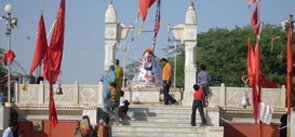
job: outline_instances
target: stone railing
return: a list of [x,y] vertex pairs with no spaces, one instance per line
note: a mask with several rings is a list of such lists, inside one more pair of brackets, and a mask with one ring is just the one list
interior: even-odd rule
[[[248,107],[252,107],[252,88],[240,87],[227,87],[223,84],[222,83],[220,87],[210,87],[210,94],[211,94],[209,98],[209,107],[214,107],[218,106],[223,107],[241,107],[241,100],[245,93],[249,99],[250,106]],[[286,102],[285,104],[286,92],[285,86],[281,87],[283,88],[263,88],[262,91],[262,96],[261,101],[276,108],[285,108]]]
[[[63,84],[61,86],[63,94],[57,95],[59,94],[54,94],[54,97],[56,105],[79,106],[81,107],[85,105],[88,106],[98,106],[102,104],[102,96],[101,92],[103,88],[103,84],[94,85],[90,85],[70,84],[72,85]],[[15,89],[15,104],[25,104],[29,105],[44,104],[48,104],[49,96],[49,85],[45,84],[30,84],[27,92],[22,90],[23,84],[16,84]],[[53,91],[55,92],[58,86],[54,84]]]
[[[60,95],[55,94],[54,97],[56,105],[79,106],[81,107],[86,106],[102,106],[102,93],[104,86],[103,84],[93,85],[89,85],[75,84],[69,85],[65,84],[61,86],[64,94]],[[241,100],[245,93],[246,93],[249,99],[250,107],[252,106],[252,89],[243,87],[227,87],[223,84],[219,87],[210,87],[209,107],[241,107]],[[38,84],[40,85],[32,84],[30,85],[28,91],[23,91],[22,88],[23,84],[17,84],[15,87],[15,103],[18,104],[36,105],[37,104],[48,104],[49,94],[49,89],[48,85],[44,84]],[[146,89],[148,88],[125,88],[125,99],[134,102],[142,102],[155,103],[160,102],[160,88]],[[266,104],[268,104],[276,108],[285,108],[285,99],[286,97],[285,88],[284,86],[281,88],[274,89],[268,88],[262,88],[262,101]],[[176,99],[181,100],[183,99],[183,91],[180,89],[175,89],[171,88],[171,93]],[[56,91],[57,85],[54,85],[54,91]]]

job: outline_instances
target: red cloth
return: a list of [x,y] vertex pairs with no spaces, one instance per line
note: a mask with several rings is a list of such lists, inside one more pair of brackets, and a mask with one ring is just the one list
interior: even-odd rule
[[251,41],[252,40],[248,39],[248,53],[247,62],[248,78],[249,82],[249,86],[252,86],[253,84],[254,75],[255,67],[255,57],[251,42]]
[[9,61],[10,63],[14,61],[15,55],[13,51],[12,50],[8,50],[2,59],[2,61],[4,64],[5,65],[9,64],[8,63]]
[[258,5],[256,5],[256,7],[254,11],[253,10],[252,18],[251,22],[253,30],[255,35],[258,35],[259,33],[259,29],[260,27],[258,17]]
[[[48,78],[46,78],[46,74],[51,73],[52,73],[52,83],[55,84],[58,78],[60,71],[62,60],[63,52],[64,40],[65,22],[65,0],[61,0],[60,7],[59,7],[56,19],[56,23],[55,23],[51,39],[50,44],[49,51],[50,49],[49,54],[46,59],[44,64],[44,68],[43,75],[48,81]],[[49,62],[51,64],[49,70],[48,66]],[[51,58],[51,60],[48,59]]]
[[261,87],[264,88],[280,88],[282,85],[279,83],[273,81],[269,81],[266,77],[262,76],[261,77]]
[[43,16],[42,14],[40,17],[38,31],[35,50],[34,53],[34,55],[31,68],[30,71],[30,75],[32,75],[32,74],[36,68],[40,65],[45,56],[46,56],[48,48],[47,42],[46,31]]
[[253,99],[254,113],[255,123],[257,123],[257,121],[259,113],[258,114],[259,110],[259,104],[261,100],[260,101],[261,93],[261,85],[260,81],[261,76],[259,75],[261,75],[261,71],[260,56],[260,51],[259,40],[257,40],[255,48],[255,74],[254,83],[255,83],[253,87],[252,86],[253,90]]
[[49,81],[50,87],[50,91],[49,116],[49,120],[53,122],[54,126],[56,126],[58,121],[54,102],[53,93],[53,84],[55,84],[57,80],[60,70],[62,60],[63,50],[64,39],[65,21],[65,0],[61,0],[56,19],[56,23],[55,23],[50,43],[50,46],[47,52],[47,55],[44,62],[44,66],[43,77]]
[[151,5],[157,0],[140,0],[139,5],[139,11],[141,18],[142,16],[142,21],[145,22],[147,14],[149,7],[153,6]]
[[203,91],[202,90],[198,90],[194,92],[193,97],[194,95],[194,100],[203,100],[204,99],[204,95],[205,95]]
[[[292,49],[293,33],[293,26],[292,22],[290,26],[289,24],[288,36],[287,45],[287,86],[286,84],[287,90],[287,100],[288,114],[290,114],[291,110],[291,105],[292,101],[291,103],[292,95],[292,80],[293,64],[293,53]],[[291,23],[293,20],[291,16],[290,21]]]

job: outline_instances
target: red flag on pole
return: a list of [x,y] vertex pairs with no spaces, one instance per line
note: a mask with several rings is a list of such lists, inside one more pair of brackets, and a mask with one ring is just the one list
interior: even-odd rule
[[142,21],[145,22],[148,10],[153,4],[156,0],[140,0],[139,4],[139,8],[140,16],[142,17]]
[[47,53],[48,46],[47,43],[46,31],[44,22],[43,15],[41,14],[39,22],[38,30],[37,34],[36,45],[34,53],[34,55],[31,68],[30,70],[30,74],[31,76],[34,71],[41,63]]
[[14,61],[15,55],[13,51],[12,50],[8,50],[2,59],[2,61],[4,64],[5,65],[9,64],[8,63],[9,61],[10,63]]
[[258,115],[259,110],[259,106],[261,94],[261,90],[260,79],[261,72],[260,57],[260,52],[259,41],[258,38],[256,43],[255,50],[255,69],[254,76],[255,74],[254,81],[254,85],[252,86],[253,102],[253,108],[255,123],[257,123],[257,121],[259,114]]
[[292,15],[290,18],[290,23],[288,32],[287,47],[287,86],[286,84],[287,88],[287,97],[288,103],[287,101],[288,110],[288,114],[292,113],[291,112],[291,105],[292,101],[291,103],[292,95],[292,81],[293,65],[293,54],[292,45],[293,37],[292,39],[293,35],[293,26],[292,21],[293,23]]
[[248,53],[247,62],[248,78],[249,82],[249,86],[253,86],[253,82],[255,69],[255,57],[251,42],[250,38],[249,40],[248,38]]
[[52,78],[52,83],[55,84],[58,78],[60,71],[62,60],[64,43],[64,39],[65,23],[65,0],[61,0],[60,7],[59,7],[56,19],[56,23],[55,23],[50,43],[50,47],[49,47],[52,60],[51,64]]
[[50,85],[50,97],[49,108],[50,134],[51,136],[51,123],[52,121],[55,127],[57,123],[58,122],[55,105],[53,95],[53,84],[55,84],[59,75],[61,66],[63,51],[64,38],[65,22],[65,0],[61,0],[56,19],[56,22],[54,26],[53,32],[51,37],[50,46],[48,50],[47,55],[45,59],[44,68],[43,74],[44,78],[48,80]]
[[257,3],[255,10],[253,11],[252,18],[251,22],[253,30],[255,35],[258,35],[259,34],[259,30],[260,26],[258,15],[258,5]]

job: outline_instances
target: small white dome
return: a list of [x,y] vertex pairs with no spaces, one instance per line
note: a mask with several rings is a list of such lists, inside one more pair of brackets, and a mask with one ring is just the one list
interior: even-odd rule
[[196,15],[195,10],[193,6],[194,5],[190,5],[186,14],[185,23],[186,24],[197,24],[196,21]]
[[108,7],[107,11],[106,9],[105,18],[105,22],[108,23],[116,23],[117,21],[117,14],[115,9],[113,5],[114,4],[109,4]]

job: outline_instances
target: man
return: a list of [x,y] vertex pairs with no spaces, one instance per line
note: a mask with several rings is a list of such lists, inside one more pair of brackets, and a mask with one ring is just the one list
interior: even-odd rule
[[115,62],[115,73],[116,77],[117,89],[120,91],[122,87],[123,77],[124,73],[123,75],[123,69],[120,65],[119,67],[119,63],[120,63],[118,59],[116,59]]
[[164,104],[167,105],[168,105],[170,101],[172,104],[176,103],[176,100],[172,97],[170,96],[169,91],[171,85],[172,73],[172,69],[171,65],[168,61],[168,60],[164,58],[163,57],[160,61],[163,66],[162,78],[163,82],[163,86],[164,100]]
[[197,83],[200,87],[205,93],[205,96],[208,96],[209,90],[209,86],[208,88],[209,83],[211,80],[211,78],[209,74],[206,70],[206,66],[203,64],[201,64],[200,67],[201,70],[198,74],[197,79],[198,77],[197,81],[198,81]]
[[14,137],[13,133],[17,128],[17,123],[15,122],[10,122],[7,128],[4,130],[3,135],[2,137]]

